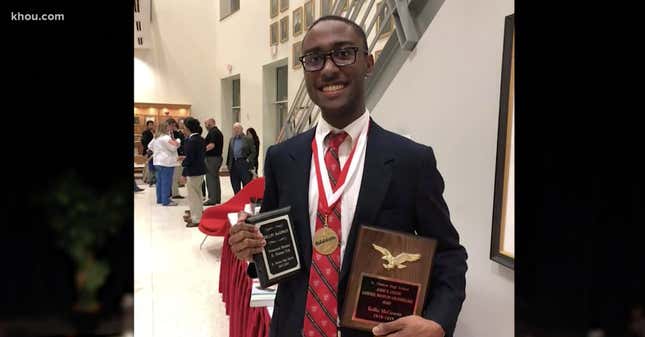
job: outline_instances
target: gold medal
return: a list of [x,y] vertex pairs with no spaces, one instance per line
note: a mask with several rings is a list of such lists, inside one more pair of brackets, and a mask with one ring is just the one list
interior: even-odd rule
[[330,228],[325,226],[315,232],[314,239],[314,247],[317,252],[323,255],[328,255],[335,251],[339,244],[339,240],[337,234]]

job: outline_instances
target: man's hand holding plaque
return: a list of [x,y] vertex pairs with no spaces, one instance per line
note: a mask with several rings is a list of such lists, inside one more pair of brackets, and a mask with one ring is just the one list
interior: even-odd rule
[[290,217],[290,207],[283,208],[251,216],[241,211],[237,222],[230,230],[229,243],[232,251],[238,259],[242,259],[249,262],[253,261],[262,288],[268,287],[300,271],[301,265]]
[[266,241],[259,230],[254,225],[245,223],[245,221],[250,215],[244,212],[240,212],[238,216],[238,221],[230,230],[228,242],[232,251],[237,258],[248,262],[252,261],[254,253],[255,254],[261,253],[263,248],[266,244]]
[[439,324],[435,322],[416,315],[411,315],[386,323],[381,323],[372,329],[372,333],[376,336],[382,336],[386,337],[390,336],[405,337],[445,337],[445,332]]

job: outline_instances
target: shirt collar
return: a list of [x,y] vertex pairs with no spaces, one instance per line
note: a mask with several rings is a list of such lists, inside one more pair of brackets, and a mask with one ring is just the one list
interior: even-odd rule
[[189,138],[195,135],[198,135],[198,133],[194,133],[190,134]]
[[323,144],[324,139],[330,131],[337,133],[341,131],[347,132],[349,136],[350,144],[353,144],[364,129],[368,127],[370,118],[370,111],[366,108],[364,113],[358,118],[343,129],[339,129],[332,126],[321,116],[318,123],[316,130],[316,140],[318,144]]

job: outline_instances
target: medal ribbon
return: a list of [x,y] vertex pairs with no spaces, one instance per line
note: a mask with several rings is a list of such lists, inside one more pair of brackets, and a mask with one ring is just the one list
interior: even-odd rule
[[[328,203],[327,194],[323,183],[319,160],[319,154],[316,142],[316,138],[314,137],[311,144],[312,148],[314,162],[315,166],[319,199],[318,206],[322,211],[326,218],[329,215],[341,198],[340,194],[330,206]],[[341,196],[344,191],[345,185],[351,164],[362,134],[359,134],[347,160],[340,173],[336,187],[333,192],[341,191]]]

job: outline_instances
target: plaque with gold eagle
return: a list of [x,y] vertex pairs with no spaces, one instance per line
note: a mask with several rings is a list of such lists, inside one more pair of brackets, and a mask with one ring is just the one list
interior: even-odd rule
[[387,269],[397,268],[401,269],[406,267],[405,262],[413,262],[419,260],[421,256],[420,254],[401,253],[394,257],[390,252],[390,251],[385,248],[379,246],[375,244],[371,244],[375,249],[383,254],[382,259],[386,260],[388,264],[383,264],[383,267]]
[[360,330],[369,331],[379,323],[391,321],[409,315],[421,315],[426,294],[429,286],[432,263],[437,243],[435,239],[420,236],[413,234],[394,231],[368,226],[361,226],[354,249],[340,322],[341,326]]

